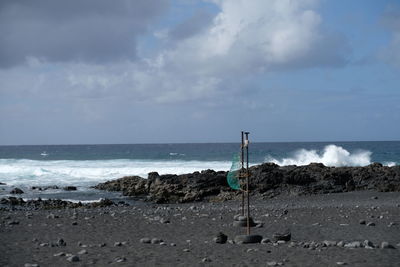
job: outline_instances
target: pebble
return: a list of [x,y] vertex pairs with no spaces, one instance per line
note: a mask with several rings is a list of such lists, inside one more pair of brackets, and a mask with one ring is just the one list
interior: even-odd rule
[[19,223],[19,221],[15,220],[11,220],[13,221],[9,221],[8,224],[9,225],[18,225]]
[[71,225],[75,225],[79,224],[75,221],[71,223],[73,224]]
[[184,248],[186,249],[183,249],[184,252],[190,252],[190,249]]
[[26,263],[25,262],[24,267],[39,267],[39,265],[37,264]]
[[61,257],[67,255],[63,252],[60,252],[53,255],[53,256],[57,257]]
[[347,265],[347,263],[345,262],[336,262],[337,265]]
[[269,266],[278,266],[278,263],[275,261],[270,261],[266,263],[268,267]]
[[72,262],[76,262],[80,261],[79,257],[75,255],[73,255],[69,257],[68,256],[67,261]]
[[213,239],[215,243],[221,244],[225,244],[227,242],[228,236],[221,232],[220,231],[214,239]]
[[164,224],[168,224],[171,222],[169,221],[171,220],[167,219],[162,218],[160,221],[160,223]]
[[114,245],[115,247],[119,246],[117,247],[122,246],[122,243],[120,242],[115,242]]
[[174,243],[172,243],[169,245],[175,247],[177,245]]
[[159,243],[163,242],[163,240],[156,238],[152,238],[151,240],[151,244],[161,244]]
[[382,242],[381,244],[381,248],[384,249],[394,249],[395,247],[389,243],[387,242]]
[[106,243],[102,243],[98,244],[98,247],[105,247],[106,245]]
[[348,243],[343,246],[346,248],[358,248],[362,247],[362,243],[359,241],[355,241]]
[[66,246],[66,242],[61,238],[57,240],[57,246]]
[[203,263],[207,262],[211,262],[212,260],[206,257],[207,258],[203,258],[202,261]]
[[261,241],[262,244],[266,244],[271,242],[272,241],[268,238],[263,238]]
[[88,254],[87,250],[83,249],[84,250],[79,251],[77,254],[81,255],[86,254]]
[[150,244],[151,243],[151,239],[149,238],[142,238],[141,237],[140,242],[146,244]]
[[326,240],[324,241],[323,242],[323,246],[328,247],[336,246],[337,244],[337,242],[335,241],[330,241]]
[[394,222],[390,222],[388,225],[388,227],[391,227],[396,225],[398,224]]
[[290,241],[291,237],[291,232],[287,230],[283,233],[274,233],[273,235],[273,239],[276,241],[282,240],[285,241]]
[[372,242],[368,240],[364,240],[363,244],[365,248],[374,248],[374,244]]
[[375,226],[375,223],[374,222],[371,222],[367,223],[367,226]]
[[344,247],[344,241],[340,241],[335,245],[339,247]]
[[49,243],[42,243],[38,245],[41,247],[45,247],[49,246]]
[[365,220],[361,220],[360,219],[359,224],[364,225],[366,224],[366,221]]
[[128,260],[124,257],[117,257],[113,260],[116,262],[125,262]]

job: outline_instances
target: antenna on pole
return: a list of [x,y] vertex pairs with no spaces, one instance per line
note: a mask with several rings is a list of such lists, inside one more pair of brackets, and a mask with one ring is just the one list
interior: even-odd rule
[[[240,215],[234,216],[234,226],[246,227],[246,235],[239,235],[235,237],[235,242],[240,244],[241,243],[260,243],[263,237],[259,235],[251,235],[251,227],[256,225],[253,220],[250,216],[250,185],[249,178],[250,180],[249,163],[249,132],[241,131],[241,142],[240,167],[235,172],[235,176],[237,183],[237,187],[230,186],[234,189],[241,189],[241,211]],[[230,180],[232,185],[232,175],[234,168],[233,169],[234,164],[232,164],[231,170],[228,174],[228,184]],[[247,204],[245,209],[245,199]]]

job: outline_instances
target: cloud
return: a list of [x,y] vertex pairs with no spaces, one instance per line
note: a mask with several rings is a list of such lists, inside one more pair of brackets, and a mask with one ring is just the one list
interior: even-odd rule
[[389,5],[386,9],[382,17],[382,22],[385,27],[390,30],[392,34],[390,43],[380,51],[380,58],[386,62],[395,66],[400,67],[400,6],[394,5]]
[[112,2],[105,0],[91,0],[81,1],[77,0],[65,1],[40,0],[36,1],[6,1],[1,1],[0,10],[0,67],[10,67],[24,63],[27,57],[39,58],[51,62],[77,62],[104,63],[122,60],[133,60],[137,57],[136,44],[139,35],[145,33],[150,23],[162,13],[166,11],[169,3],[165,0],[122,1]]

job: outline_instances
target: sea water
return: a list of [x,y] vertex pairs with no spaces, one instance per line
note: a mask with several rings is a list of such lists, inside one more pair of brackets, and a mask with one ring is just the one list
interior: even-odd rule
[[[10,195],[9,191],[16,186],[20,188],[26,193],[21,196],[27,198],[57,198],[75,200],[97,200],[102,197],[116,197],[116,194],[98,191],[90,188],[98,183],[130,175],[136,175],[146,178],[148,173],[154,171],[160,174],[181,174],[208,169],[228,171],[230,167],[233,155],[239,152],[241,146],[236,143],[218,143],[214,144],[147,144],[125,145],[56,145],[34,146],[0,146],[0,182],[7,184],[0,186],[0,197]],[[272,162],[281,165],[306,165],[312,162],[320,162],[327,166],[365,166],[374,162],[379,162],[385,165],[392,166],[400,164],[400,141],[391,142],[331,142],[251,143],[249,147],[249,156],[251,165],[267,162]],[[61,188],[65,186],[77,186],[79,190],[72,192],[67,192],[61,189],[52,189],[43,191],[31,190],[31,186],[49,186],[56,185]]]

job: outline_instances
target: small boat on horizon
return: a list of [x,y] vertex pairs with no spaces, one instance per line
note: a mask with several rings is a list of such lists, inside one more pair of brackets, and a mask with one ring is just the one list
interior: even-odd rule
[[46,156],[50,155],[47,153],[46,152],[46,151],[42,152],[40,155],[45,157]]

